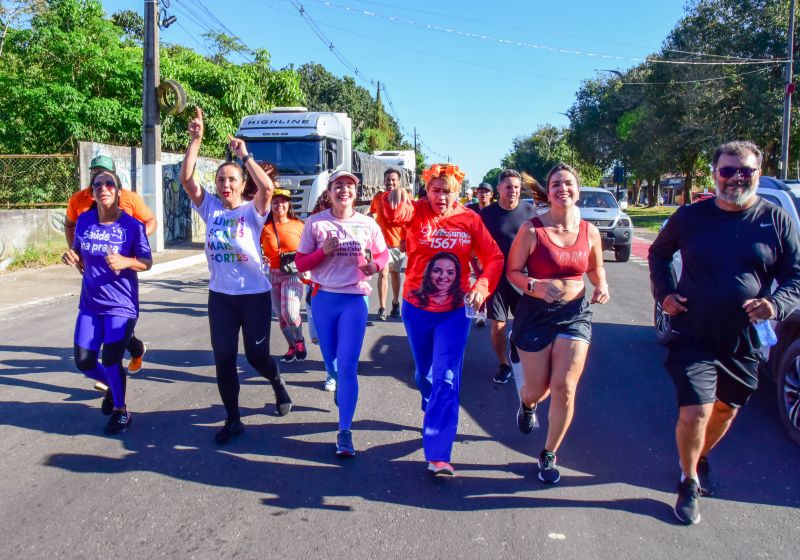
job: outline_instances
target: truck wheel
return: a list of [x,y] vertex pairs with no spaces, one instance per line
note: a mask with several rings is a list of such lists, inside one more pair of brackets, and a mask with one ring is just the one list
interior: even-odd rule
[[789,437],[795,444],[800,445],[800,340],[793,343],[786,351],[780,362],[777,378],[777,398],[780,418]]
[[616,246],[614,248],[615,258],[617,262],[627,262],[631,255],[631,245],[630,244],[626,245]]
[[654,301],[654,325],[658,342],[662,344],[667,344],[671,337],[671,318],[663,309],[661,305],[658,301]]

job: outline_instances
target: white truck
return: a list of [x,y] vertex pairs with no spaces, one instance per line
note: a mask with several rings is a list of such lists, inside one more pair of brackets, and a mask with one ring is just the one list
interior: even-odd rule
[[[413,172],[415,168],[414,152],[379,152],[379,156],[352,150],[352,121],[346,113],[321,112],[311,112],[304,107],[277,107],[269,113],[246,116],[241,121],[236,136],[246,141],[248,150],[258,162],[267,161],[276,166],[280,174],[281,187],[290,190],[295,211],[304,218],[312,210],[317,199],[327,187],[329,177],[334,171],[345,170],[357,176],[360,181],[357,196],[357,206],[369,205],[372,198],[383,187],[383,174],[386,169],[393,168],[400,170],[404,186],[413,185]],[[411,167],[406,165],[410,153]]]

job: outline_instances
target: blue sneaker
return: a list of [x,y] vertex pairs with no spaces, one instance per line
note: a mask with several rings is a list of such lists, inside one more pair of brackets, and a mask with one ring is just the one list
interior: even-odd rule
[[342,430],[338,432],[337,439],[337,446],[336,455],[339,457],[344,457],[348,458],[356,456],[352,440],[352,432],[349,430]]

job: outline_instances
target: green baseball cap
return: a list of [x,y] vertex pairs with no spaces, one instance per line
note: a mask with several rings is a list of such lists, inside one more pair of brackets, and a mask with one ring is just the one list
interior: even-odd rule
[[111,157],[104,155],[100,155],[91,160],[90,169],[104,169],[112,172],[116,172],[114,161]]

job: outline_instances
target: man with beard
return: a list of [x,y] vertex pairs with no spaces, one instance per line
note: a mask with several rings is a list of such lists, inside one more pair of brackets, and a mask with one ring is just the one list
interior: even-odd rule
[[[679,415],[676,428],[676,439],[682,475],[674,512],[679,520],[690,525],[700,521],[699,496],[711,494],[708,455],[729,429],[734,418],[756,388],[758,363],[763,345],[756,331],[756,323],[772,319],[783,320],[800,302],[800,244],[791,218],[782,209],[759,198],[756,194],[763,154],[751,141],[734,141],[719,146],[712,157],[713,176],[717,193],[716,197],[679,208],[651,246],[649,256],[650,273],[655,295],[671,318],[672,330],[665,367],[676,386]],[[675,285],[670,266],[673,256],[679,250],[683,265],[680,281]],[[779,286],[772,290],[774,280]]]

